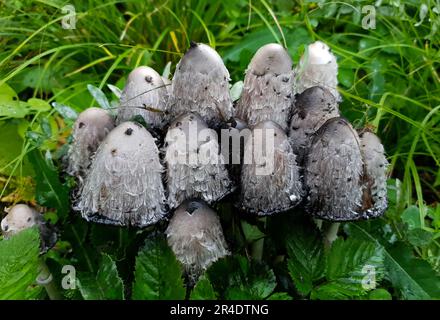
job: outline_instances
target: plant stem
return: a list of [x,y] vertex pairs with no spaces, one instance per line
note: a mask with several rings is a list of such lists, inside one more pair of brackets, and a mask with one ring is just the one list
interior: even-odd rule
[[39,264],[40,268],[40,272],[36,280],[38,284],[43,286],[45,289],[48,295],[50,300],[61,300],[62,298],[61,294],[60,294],[58,289],[54,283],[53,280],[52,274],[51,274],[49,269],[43,259],[41,259]]
[[333,241],[337,239],[337,234],[339,229],[340,223],[331,223],[326,231],[324,235],[324,245],[328,248],[330,248],[333,242]]
[[[253,259],[258,260],[256,261],[261,261],[263,256],[264,246],[264,237],[262,237],[254,242],[252,245],[251,254]],[[258,221],[261,221],[264,225],[264,230],[265,232],[266,224],[266,217],[261,217],[263,218],[259,218]]]

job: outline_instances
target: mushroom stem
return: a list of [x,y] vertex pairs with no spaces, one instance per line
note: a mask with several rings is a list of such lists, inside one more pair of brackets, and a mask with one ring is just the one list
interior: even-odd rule
[[315,218],[313,220],[319,230],[323,230],[322,229],[323,220]]
[[335,241],[337,238],[337,234],[339,229],[340,223],[331,223],[325,232],[324,237],[324,244],[326,248],[330,248],[334,240]]
[[40,268],[40,272],[36,280],[37,284],[43,286],[45,289],[47,293],[50,300],[60,300],[63,298],[62,297],[53,281],[53,277],[48,267],[44,261],[45,260],[41,259],[39,264]]
[[[252,258],[258,261],[261,261],[263,256],[264,246],[264,237],[263,237],[253,242],[252,246],[251,253]],[[266,229],[266,217],[261,217],[263,218],[259,218],[258,221],[262,222],[264,226],[264,229]]]

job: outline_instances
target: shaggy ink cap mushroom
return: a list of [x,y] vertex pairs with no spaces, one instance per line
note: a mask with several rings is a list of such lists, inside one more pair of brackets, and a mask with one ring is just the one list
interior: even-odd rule
[[132,120],[137,116],[141,116],[149,127],[160,129],[164,127],[167,123],[167,116],[166,111],[168,92],[162,77],[153,69],[144,65],[133,70],[129,75],[125,86],[122,93],[116,121],[118,125],[123,122]]
[[216,51],[207,45],[199,43],[193,43],[177,65],[171,86],[171,91],[168,103],[168,109],[172,117],[176,117],[189,112],[195,112],[199,114],[208,125],[213,128],[219,128],[221,124],[229,120],[233,115],[233,109],[229,89],[229,85],[230,75],[221,58]]
[[325,87],[316,86],[307,89],[296,97],[295,105],[290,125],[289,138],[294,152],[297,156],[298,163],[302,165],[311,143],[313,136],[326,121],[332,118],[340,116],[338,105],[334,96]]
[[162,219],[166,213],[165,205],[166,201],[162,178],[163,168],[159,159],[159,151],[151,134],[142,126],[133,122],[124,122],[111,131],[98,149],[88,175],[85,180],[76,209],[80,211],[85,220],[114,225],[144,227],[155,223]]
[[90,165],[92,157],[101,142],[114,127],[114,123],[113,119],[106,110],[98,108],[89,108],[82,112],[81,112],[74,124],[72,137],[73,139],[72,144],[70,145],[67,157],[68,159],[68,164],[67,173],[72,176],[83,177]]
[[43,215],[34,209],[24,204],[18,204],[7,210],[7,214],[1,222],[1,229],[2,233],[6,239],[26,229],[36,226],[38,227],[40,233],[41,243],[41,253],[45,252],[55,245],[57,238],[57,234],[44,219]]
[[292,61],[286,49],[281,45],[272,43],[262,47],[256,52],[247,69],[244,84],[243,91],[236,108],[237,116],[245,120],[251,127],[264,120],[270,120],[275,122],[281,126],[283,130],[287,130],[293,102],[294,101]]
[[219,145],[216,132],[208,127],[201,117],[194,113],[189,113],[179,117],[169,126],[165,141],[165,159],[167,166],[166,177],[168,192],[168,204],[170,208],[174,208],[181,204],[185,199],[196,198],[200,198],[210,204],[221,199],[231,191],[231,183]]
[[337,82],[338,66],[336,57],[331,52],[329,47],[324,43],[320,41],[316,41],[308,46],[305,54],[301,58],[296,70],[296,92],[301,93],[308,88],[315,86],[322,86],[328,89],[334,96],[339,103],[342,99],[337,89],[338,80]]
[[187,200],[180,205],[175,211],[166,230],[167,242],[178,259],[183,265],[189,280],[189,285],[194,285],[198,278],[212,263],[229,254],[228,248],[223,233],[219,218],[216,212],[209,207],[202,200]]
[[299,204],[303,195],[303,190],[295,155],[284,131],[279,125],[271,121],[262,121],[253,128],[252,133],[245,141],[244,156],[241,177],[241,208],[247,212],[261,216],[268,215],[278,212],[285,211]]

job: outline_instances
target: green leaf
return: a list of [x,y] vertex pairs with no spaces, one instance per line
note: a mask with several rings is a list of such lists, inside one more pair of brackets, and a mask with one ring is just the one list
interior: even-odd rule
[[115,86],[110,84],[107,84],[107,87],[110,89],[117,99],[120,99],[122,92],[122,90]]
[[87,88],[96,101],[101,107],[102,108],[107,110],[111,109],[110,103],[109,102],[107,98],[101,89],[90,84],[89,85],[88,83]]
[[382,288],[381,288],[370,291],[368,298],[370,300],[392,300],[392,297],[390,293],[386,290]]
[[235,82],[230,89],[230,93],[232,101],[235,101],[239,99],[242,93],[244,84],[242,80]]
[[192,300],[216,300],[216,295],[212,286],[208,278],[204,275],[202,275],[195,286],[191,293],[190,298]]
[[401,216],[402,221],[406,223],[407,224],[409,229],[421,228],[420,214],[419,209],[417,206],[411,205],[413,206],[410,206],[404,210]]
[[39,232],[37,228],[31,228],[23,231],[13,236],[9,239],[0,241],[0,300],[13,299],[35,299],[41,294],[41,287],[35,285],[35,281],[38,275],[39,269],[39,259],[40,243]]
[[68,106],[62,104],[56,103],[58,102],[53,102],[52,105],[57,112],[66,120],[70,121],[74,121],[76,120],[78,116],[77,112]]
[[124,300],[124,286],[121,278],[119,277],[116,265],[110,256],[106,254],[102,254],[102,259],[96,275],[90,274],[78,274],[78,286],[82,295],[85,300],[102,300],[106,299],[113,300]]
[[51,108],[50,104],[46,101],[41,99],[35,98],[30,98],[27,102],[31,110],[39,112],[42,112],[49,111]]
[[248,243],[251,243],[264,237],[265,237],[265,234],[259,230],[259,229],[256,225],[252,225],[243,220],[241,220],[241,224],[244,235]]
[[36,181],[36,199],[39,204],[48,207],[57,209],[58,215],[61,219],[67,217],[69,210],[69,200],[67,187],[62,184],[59,179],[58,172],[56,171],[47,164],[42,156],[40,151],[37,150],[33,150],[28,153],[28,157],[34,168]]
[[338,238],[332,245],[327,261],[326,276],[329,282],[313,290],[311,297],[315,299],[340,299],[356,297],[364,294],[368,291],[375,288],[377,283],[383,278],[384,272],[384,251],[382,247],[373,242],[350,238],[344,241],[342,238]]
[[17,100],[9,100],[9,96],[1,96],[0,94],[0,117],[9,118],[23,118],[30,113],[30,111],[27,104],[24,102]]
[[293,299],[288,293],[284,292],[277,292],[273,294],[266,300],[293,300]]
[[177,300],[184,299],[186,291],[184,285],[182,277],[182,269],[174,254],[167,244],[163,237],[158,236],[147,240],[144,246],[140,251],[136,259],[135,272],[135,278],[133,286],[133,299],[140,300]]
[[324,276],[325,268],[325,260],[323,242],[319,232],[312,224],[297,223],[294,227],[287,241],[287,250],[289,257],[288,262],[288,269],[295,286],[301,295],[305,295],[309,294],[313,287],[313,282],[319,280]]

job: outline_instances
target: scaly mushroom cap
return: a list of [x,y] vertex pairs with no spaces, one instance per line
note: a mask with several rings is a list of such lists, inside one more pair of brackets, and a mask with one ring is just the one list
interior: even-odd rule
[[199,198],[209,203],[219,200],[231,191],[231,184],[223,157],[220,151],[216,132],[208,128],[200,116],[194,113],[188,113],[177,118],[169,127],[165,140],[165,158],[167,166],[168,203],[171,209],[178,206],[186,199],[195,198]]
[[129,75],[121,96],[120,105],[118,109],[117,122],[118,125],[125,121],[131,121],[136,116],[141,116],[147,125],[152,127],[160,129],[167,124],[166,107],[168,92],[164,84],[163,78],[153,69],[144,65],[133,70]]
[[290,126],[289,139],[293,149],[293,151],[297,156],[298,163],[302,165],[304,158],[308,152],[313,136],[326,121],[332,118],[340,116],[338,105],[333,95],[326,89],[322,87],[316,86],[307,89],[297,96]]
[[183,265],[188,276],[190,285],[195,283],[200,275],[214,262],[223,257],[229,254],[219,219],[215,211],[210,208],[202,201],[188,200],[178,207],[170,221],[169,225],[166,231],[167,239],[169,245],[178,259]]
[[317,41],[309,45],[305,55],[302,56],[296,71],[296,92],[301,93],[308,88],[316,86],[321,86],[327,88],[334,96],[339,103],[341,101],[341,97],[337,89],[338,80],[337,82],[338,67],[336,57],[330,52],[330,48],[324,43],[320,41]]
[[8,238],[18,233],[23,230],[36,226],[39,228],[41,241],[41,252],[43,253],[55,245],[57,238],[56,233],[49,227],[41,214],[34,209],[24,204],[18,204],[7,210],[7,214],[1,222],[1,231],[5,238]]
[[363,205],[362,209],[369,218],[380,216],[384,213],[387,207],[387,179],[386,172],[389,164],[385,156],[384,148],[379,139],[373,132],[365,131],[360,134],[361,150],[364,162],[364,170],[363,183],[364,181]]
[[114,127],[114,122],[111,116],[104,109],[96,108],[88,108],[79,115],[73,126],[73,141],[68,152],[68,163],[67,174],[74,176],[83,177],[91,163],[91,159],[96,150],[101,142]]
[[363,167],[359,138],[356,132],[348,122],[341,118],[332,118],[325,123],[316,133],[309,150],[305,165],[305,185],[309,192],[307,207],[307,211],[311,214],[319,218],[334,221],[345,221],[362,219],[366,216],[359,212],[362,205],[362,183],[361,179]]
[[237,106],[237,116],[245,120],[251,127],[264,120],[270,120],[275,122],[281,126],[283,130],[287,130],[293,101],[294,101],[292,61],[288,53],[285,48],[278,44],[267,44],[259,49],[252,59],[247,69],[244,84],[243,91]]
[[77,210],[81,211],[83,217],[89,221],[118,225],[129,225],[142,227],[156,223],[165,215],[165,206],[166,200],[161,177],[163,169],[159,159],[159,151],[151,134],[142,126],[133,122],[126,122],[113,129],[99,147],[81,192],[81,196],[77,205]]
[[271,121],[265,121],[256,125],[252,131],[252,134],[246,140],[244,150],[244,156],[241,179],[241,207],[248,212],[260,215],[268,215],[276,212],[285,211],[293,207],[299,203],[303,194],[303,191],[296,159],[285,133],[280,126]]
[[216,51],[207,45],[191,43],[192,45],[182,58],[176,68],[171,87],[171,92],[168,105],[168,109],[172,117],[176,117],[189,112],[195,112],[199,114],[207,124],[211,127],[217,128],[232,117],[233,113],[232,102],[229,91],[229,84],[230,76],[221,58]]

